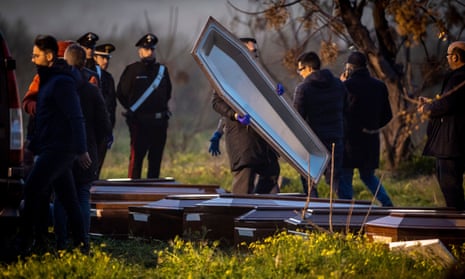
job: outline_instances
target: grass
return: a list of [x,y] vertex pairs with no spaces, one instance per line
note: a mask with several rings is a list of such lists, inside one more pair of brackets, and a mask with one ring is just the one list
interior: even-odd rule
[[[221,247],[215,242],[201,240],[193,242],[177,238],[168,242],[135,238],[129,239],[92,238],[92,255],[82,255],[79,251],[46,253],[0,266],[0,278],[423,278],[444,278],[450,272],[464,272],[465,260],[465,245],[461,247],[454,247],[452,251],[458,260],[457,265],[448,270],[438,262],[412,252],[392,252],[383,245],[369,241],[363,236],[347,234],[311,232],[304,237],[283,233],[249,245],[244,244],[240,247]],[[192,140],[196,143],[183,152],[175,152],[173,146],[167,146],[161,172],[161,176],[172,177],[181,182],[196,184],[217,184],[229,191],[231,180],[227,157],[224,153],[217,157],[211,157],[208,153],[208,134]],[[380,169],[377,173],[396,206],[409,207],[437,207],[445,205],[441,193],[433,175],[401,176]],[[116,140],[114,145],[107,155],[101,178],[126,177],[129,152],[129,144],[124,132],[115,135]],[[298,174],[287,162],[281,161],[281,175],[287,179],[281,190],[283,192],[301,192],[302,188]],[[372,200],[372,195],[362,183],[356,173],[354,181],[354,199]],[[329,197],[329,186],[322,182],[317,185],[321,197]]]

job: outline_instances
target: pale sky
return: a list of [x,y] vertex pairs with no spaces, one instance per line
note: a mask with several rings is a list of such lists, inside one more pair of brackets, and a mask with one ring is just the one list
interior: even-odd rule
[[[60,36],[72,33],[83,34],[89,31],[93,31],[103,37],[114,35],[121,35],[121,32],[127,31],[129,26],[134,24],[140,27],[146,27],[146,13],[151,24],[159,30],[152,31],[162,36],[169,34],[170,30],[170,17],[176,8],[178,15],[178,33],[185,35],[189,38],[195,38],[201,30],[210,15],[226,26],[231,22],[232,9],[228,5],[226,0],[0,0],[0,15],[10,21],[21,19],[27,23],[32,34],[52,34],[56,36]],[[231,0],[234,3],[247,8],[248,0]]]

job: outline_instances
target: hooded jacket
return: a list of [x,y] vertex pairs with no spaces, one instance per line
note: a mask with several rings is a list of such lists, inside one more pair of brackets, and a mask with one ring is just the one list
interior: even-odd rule
[[337,78],[327,69],[321,69],[313,72],[304,79],[296,88],[294,94],[294,106],[299,113],[319,138],[324,141],[330,139],[343,139],[343,114],[344,104],[347,92],[341,81]]
[[84,118],[82,113],[75,79],[72,74],[69,67],[64,60],[59,59],[50,67],[39,67],[38,72],[40,80],[40,86],[37,100],[34,132],[29,149],[35,154],[40,154],[47,151],[62,152],[81,154],[87,152],[86,141],[86,136]]

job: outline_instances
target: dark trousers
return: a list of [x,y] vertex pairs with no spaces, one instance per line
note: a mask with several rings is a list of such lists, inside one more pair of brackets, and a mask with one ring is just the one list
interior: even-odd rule
[[[330,158],[332,153],[332,145],[334,142],[334,165],[332,162],[331,158],[324,172],[325,180],[326,184],[331,185],[332,181],[332,188],[334,193],[338,194],[338,197],[340,197],[339,183],[342,169],[343,155],[343,138],[339,139],[330,139],[322,140],[322,142],[325,146],[329,152]],[[301,176],[301,180],[304,194],[308,195],[308,182],[306,177]],[[317,185],[312,185],[311,190],[310,197],[318,197]]]
[[142,167],[144,159],[148,152],[148,167],[147,178],[158,178],[160,173],[161,163],[167,136],[168,120],[166,119],[160,119],[162,120],[139,121],[135,121],[129,124],[130,134],[130,160],[129,164],[128,177],[134,179],[141,178]]
[[448,207],[452,207],[458,210],[465,210],[465,202],[463,184],[463,177],[465,170],[465,158],[461,158],[443,159],[438,158],[436,161],[437,177],[440,187]]
[[45,152],[38,156],[31,171],[28,176],[25,187],[24,196],[24,205],[21,235],[27,243],[35,238],[39,241],[45,236],[49,222],[49,207],[52,189],[63,203],[66,213],[69,217],[75,243],[76,246],[85,243],[83,221],[77,196],[72,171],[72,164],[76,158],[75,154],[60,152]]
[[[387,192],[384,187],[381,183],[379,179],[375,175],[375,169],[359,168],[360,178],[374,196],[376,193],[376,199],[384,206],[394,206]],[[343,168],[340,180],[339,194],[339,198],[344,199],[353,199],[353,183],[354,168]]]
[[[269,163],[256,166],[243,168],[237,171],[232,172],[233,176],[232,193],[237,194],[249,194],[253,193],[262,194],[266,194],[270,193],[274,189],[279,189],[278,184],[278,179],[280,172],[280,167],[277,158],[269,161]],[[256,185],[254,185],[256,175],[258,178]]]
[[[56,238],[57,246],[59,250],[67,248],[68,234],[68,218],[65,211],[64,206],[59,197],[55,197],[54,204],[54,229]],[[87,244],[90,240],[89,236],[90,228],[90,194],[91,182],[77,185],[77,194],[79,202],[81,212],[83,220],[83,225],[85,233],[85,241]]]
[[97,167],[97,178],[100,178],[100,175],[102,167],[103,166],[105,157],[108,149],[106,140],[103,142],[97,145],[97,156],[98,160]]

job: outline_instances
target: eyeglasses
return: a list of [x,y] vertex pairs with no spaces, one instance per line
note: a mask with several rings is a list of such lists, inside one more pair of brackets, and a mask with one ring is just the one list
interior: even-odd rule
[[305,66],[302,67],[297,69],[297,73],[300,74],[300,72],[301,72],[307,67]]
[[32,59],[36,59],[40,57],[42,54],[32,54],[31,57]]
[[454,55],[453,53],[448,53],[447,52],[446,57]]

